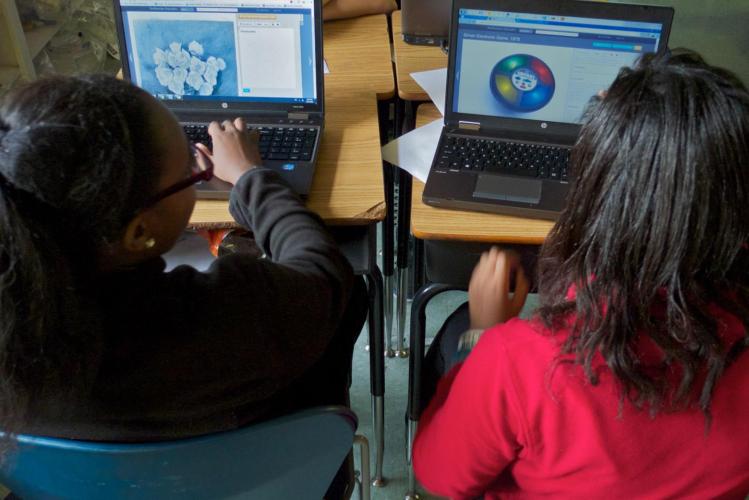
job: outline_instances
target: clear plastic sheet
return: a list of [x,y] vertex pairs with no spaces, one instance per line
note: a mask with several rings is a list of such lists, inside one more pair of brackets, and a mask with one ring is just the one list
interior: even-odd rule
[[16,0],[18,10],[21,22],[25,30],[29,30],[53,22],[59,22],[69,18],[72,13],[72,0]]
[[63,74],[75,74],[99,72],[102,68],[106,55],[106,44],[91,36],[83,25],[73,20],[64,25],[54,38],[50,42],[45,49],[46,54],[55,72]]
[[117,59],[119,58],[119,52],[114,19],[113,7],[111,2],[96,0],[85,0],[76,11],[73,17],[78,21],[80,29],[85,32],[87,37],[93,40],[96,40],[104,45],[106,52]]
[[[113,8],[111,2],[99,0],[73,0],[65,19],[56,21],[62,25],[59,30],[36,59],[35,63],[40,76],[56,73],[63,74],[75,74],[99,72],[116,72],[119,67],[119,51],[114,22]],[[72,1],[70,0],[20,0],[29,3],[39,2]]]

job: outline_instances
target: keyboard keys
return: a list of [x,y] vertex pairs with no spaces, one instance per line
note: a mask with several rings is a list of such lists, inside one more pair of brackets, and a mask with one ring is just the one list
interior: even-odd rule
[[[256,129],[259,135],[258,145],[262,160],[281,160],[310,161],[316,144],[318,129],[313,127],[277,127],[263,126],[255,128],[248,125],[249,130]],[[208,134],[206,125],[188,124],[182,126],[189,141],[194,143],[199,142],[212,147],[212,142]]]
[[508,141],[497,141],[489,139],[448,136],[442,142],[435,164],[435,170],[439,172],[457,172],[461,171],[476,172],[492,172],[530,177],[548,178],[554,180],[567,180],[567,165],[569,158],[569,150],[565,148],[534,144],[527,144]]

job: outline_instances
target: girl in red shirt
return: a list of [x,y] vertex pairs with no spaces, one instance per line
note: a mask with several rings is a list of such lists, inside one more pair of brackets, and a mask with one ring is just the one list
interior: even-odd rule
[[[684,52],[661,57],[646,56],[635,69],[624,69],[599,104],[587,116],[570,164],[575,176],[568,203],[542,249],[538,265],[540,306],[530,321],[515,318],[525,300],[529,285],[515,257],[495,249],[481,257],[469,287],[470,332],[462,337],[463,347],[486,328],[470,355],[447,372],[420,421],[412,456],[417,477],[427,490],[453,498],[564,497],[611,498],[744,498],[749,491],[749,334],[749,255],[749,93],[733,74],[705,64],[696,54]],[[510,275],[516,278],[515,295],[509,296]],[[432,349],[452,342],[439,338]]]

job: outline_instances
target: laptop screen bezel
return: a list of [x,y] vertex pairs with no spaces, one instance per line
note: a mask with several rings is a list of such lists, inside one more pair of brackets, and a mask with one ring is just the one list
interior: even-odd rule
[[453,5],[450,34],[445,114],[445,123],[456,127],[461,121],[479,123],[482,129],[493,129],[523,134],[553,136],[572,141],[579,135],[581,125],[559,122],[511,118],[454,112],[455,69],[457,58],[458,23],[460,9],[472,9],[493,11],[556,15],[568,17],[582,17],[658,23],[662,24],[663,28],[657,52],[662,53],[666,51],[674,12],[673,8],[626,4],[615,4],[587,1],[563,0],[536,0],[532,3],[525,0],[503,0],[500,4],[494,0],[454,0]]
[[[265,112],[322,113],[324,109],[324,76],[322,38],[322,0],[313,0],[314,31],[316,64],[315,69],[316,103],[239,101],[233,100],[222,101],[218,99],[214,100],[160,100],[160,102],[174,112],[226,111],[247,112]],[[115,20],[122,67],[123,79],[132,82],[130,63],[124,34],[126,27],[124,26],[120,0],[113,0]]]

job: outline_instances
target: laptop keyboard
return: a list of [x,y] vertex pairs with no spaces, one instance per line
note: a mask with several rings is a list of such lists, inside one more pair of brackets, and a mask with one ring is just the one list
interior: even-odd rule
[[[256,129],[259,133],[259,148],[262,160],[311,161],[318,132],[318,128],[310,127],[265,127],[248,127],[249,131]],[[212,148],[211,139],[207,132],[207,125],[182,125],[189,142],[202,142]]]
[[455,172],[462,171],[506,174],[563,181],[567,181],[570,149],[562,147],[502,141],[483,138],[476,138],[447,136],[441,146],[434,169],[439,172]]

